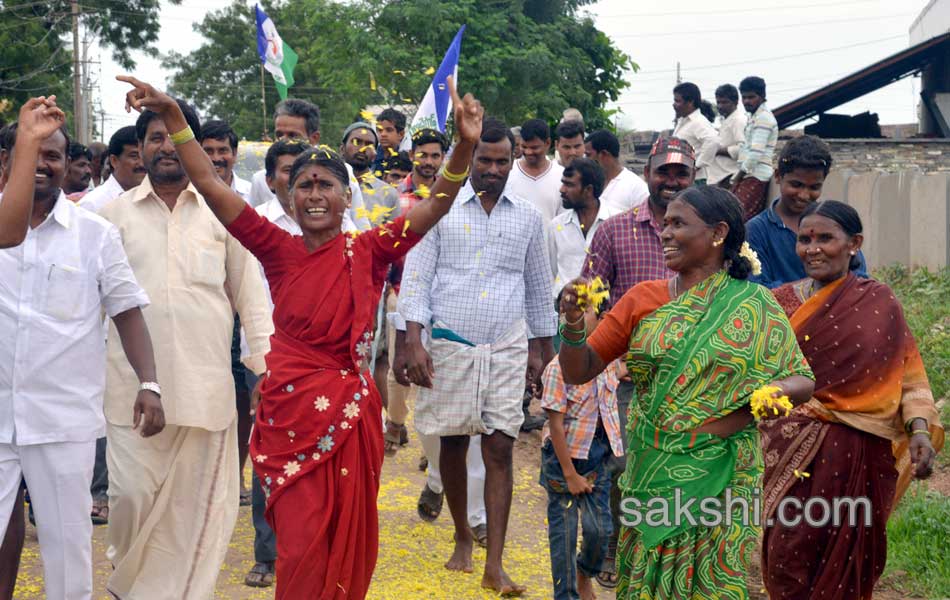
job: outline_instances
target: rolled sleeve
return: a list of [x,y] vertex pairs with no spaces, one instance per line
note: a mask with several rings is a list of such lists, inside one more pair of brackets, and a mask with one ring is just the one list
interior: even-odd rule
[[270,349],[269,340],[274,331],[272,319],[264,282],[257,262],[235,237],[228,235],[226,246],[227,253],[226,264],[227,279],[226,284],[230,290],[245,333],[249,355],[241,360],[246,367],[257,375],[263,374],[266,369],[264,358]]
[[117,228],[110,224],[103,242],[99,257],[100,272],[99,285],[99,292],[102,305],[107,315],[111,318],[134,308],[143,308],[149,305],[149,299],[145,291],[138,283],[132,270],[122,244],[121,237]]
[[557,319],[551,302],[553,277],[540,215],[537,215],[527,250],[525,266],[525,309],[527,322],[530,333],[529,338],[553,337],[557,329]]
[[432,286],[439,254],[439,225],[426,234],[423,239],[407,254],[397,307],[405,322],[415,322],[427,327],[432,319],[432,313],[430,297]]

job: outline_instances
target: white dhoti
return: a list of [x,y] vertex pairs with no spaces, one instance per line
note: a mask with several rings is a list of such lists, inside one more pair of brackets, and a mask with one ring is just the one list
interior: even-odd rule
[[121,600],[209,600],[213,598],[216,580],[224,560],[237,518],[239,503],[239,476],[236,418],[227,429],[220,431],[170,425],[154,437],[144,438],[133,428],[107,424],[110,511],[107,554],[115,569],[108,583],[107,589]]
[[470,345],[436,337],[440,324],[434,326],[429,348],[435,374],[432,380],[432,388],[419,388],[415,411],[415,426],[419,433],[442,436],[489,434],[498,431],[516,439],[524,418],[522,403],[528,354],[528,346],[525,321],[518,321],[493,344]]
[[92,564],[92,525],[90,516],[92,505],[90,486],[95,456],[95,435],[91,440],[84,442],[61,442],[30,445],[0,444],[0,540],[4,537],[20,484],[21,476],[26,480],[36,520],[36,526],[43,566],[46,597],[52,599],[75,600],[88,600],[92,598],[93,587]]

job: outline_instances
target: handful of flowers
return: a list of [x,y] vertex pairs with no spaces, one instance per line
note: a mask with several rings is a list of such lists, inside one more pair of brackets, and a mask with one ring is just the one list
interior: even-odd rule
[[774,397],[774,393],[783,391],[777,386],[763,386],[752,393],[750,401],[750,405],[752,414],[756,420],[771,416],[778,416],[782,410],[786,417],[794,407],[786,394],[778,397]]
[[605,301],[609,298],[609,290],[600,277],[595,277],[589,284],[576,284],[573,286],[577,295],[578,307],[585,310],[590,306],[597,310],[601,305]]

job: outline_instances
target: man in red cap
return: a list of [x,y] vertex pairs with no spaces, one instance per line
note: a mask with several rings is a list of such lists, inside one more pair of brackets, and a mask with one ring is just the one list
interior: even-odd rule
[[[614,216],[603,222],[594,234],[588,259],[581,275],[589,279],[598,277],[609,286],[611,305],[615,304],[631,287],[643,281],[667,279],[675,274],[666,267],[660,237],[667,206],[676,194],[694,183],[695,173],[695,151],[689,143],[677,137],[660,137],[653,146],[643,174],[650,193],[647,200],[627,211]],[[597,579],[604,587],[613,588],[617,583],[615,560],[620,511],[620,489],[616,482],[625,469],[625,457],[612,457],[610,467],[612,476],[611,497],[611,509],[614,519],[613,533],[609,541],[608,550]],[[625,375],[617,389],[617,402],[621,431],[626,430],[626,414],[633,391],[633,384]]]

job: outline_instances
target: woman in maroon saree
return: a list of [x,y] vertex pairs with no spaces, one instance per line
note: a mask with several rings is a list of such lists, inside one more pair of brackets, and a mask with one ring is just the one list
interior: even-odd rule
[[344,163],[332,150],[320,148],[299,155],[292,168],[293,211],[304,236],[292,236],[259,215],[218,178],[208,157],[188,133],[187,125],[174,99],[132,78],[119,78],[135,86],[126,98],[130,108],[154,110],[161,116],[176,143],[177,152],[190,178],[221,223],[261,261],[274,298],[274,333],[249,453],[268,499],[267,516],[277,536],[276,596],[279,600],[365,598],[376,562],[378,543],[377,499],[383,455],[381,397],[363,361],[371,349],[373,319],[389,264],[403,256],[449,209],[468,171],[475,143],[480,136],[483,109],[471,95],[459,98],[450,79],[456,129],[461,138],[444,171],[425,199],[392,223],[355,235],[341,233],[342,218],[349,205],[348,176]]
[[[765,528],[761,571],[770,599],[869,599],[886,563],[886,523],[896,501],[912,477],[929,477],[936,449],[941,448],[943,436],[923,363],[898,301],[886,284],[856,277],[850,270],[861,244],[861,222],[855,210],[839,202],[829,201],[812,205],[802,215],[797,248],[809,278],[773,290],[789,317],[799,344],[817,379],[813,398],[786,417],[762,421],[759,426],[765,461],[763,519],[774,518],[779,510],[789,517],[801,516],[801,506],[811,498],[825,498],[831,508],[835,498],[867,498],[870,502],[870,527],[865,522],[866,512],[859,508],[853,525],[846,520],[838,526],[813,527],[804,521],[795,526],[779,524]],[[786,497],[798,498],[799,505],[780,509],[778,504]]]

